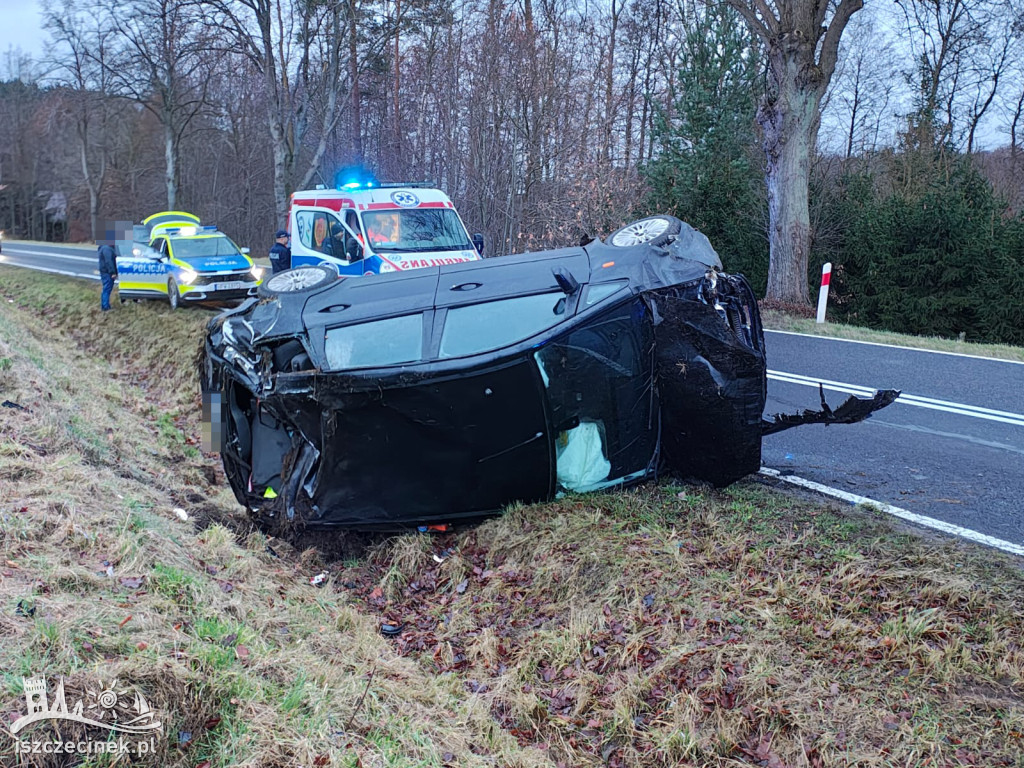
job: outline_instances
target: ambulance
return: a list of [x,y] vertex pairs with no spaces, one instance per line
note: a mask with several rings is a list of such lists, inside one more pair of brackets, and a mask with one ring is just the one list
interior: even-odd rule
[[342,276],[395,272],[479,260],[483,250],[482,235],[470,236],[449,198],[441,191],[419,183],[352,182],[335,189],[324,188],[297,192],[292,195],[289,218],[291,240],[292,268],[323,263],[332,267]]

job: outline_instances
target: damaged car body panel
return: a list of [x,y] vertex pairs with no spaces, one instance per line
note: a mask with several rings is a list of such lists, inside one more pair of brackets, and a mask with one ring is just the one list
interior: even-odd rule
[[235,496],[265,523],[329,527],[396,527],[483,517],[516,502],[542,501],[564,491],[587,491],[639,482],[663,470],[724,486],[760,468],[761,434],[799,424],[859,420],[895,399],[895,394],[772,421],[762,420],[766,394],[764,338],[755,297],[743,276],[726,274],[707,238],[676,219],[654,216],[584,246],[342,281],[320,267],[303,267],[281,275],[279,292],[269,280],[260,302],[251,301],[210,321],[202,370],[210,450],[219,450]]

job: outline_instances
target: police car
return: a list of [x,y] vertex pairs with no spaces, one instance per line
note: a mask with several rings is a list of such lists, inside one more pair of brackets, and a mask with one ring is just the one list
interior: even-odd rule
[[369,181],[344,184],[336,189],[319,189],[296,192],[292,195],[289,219],[291,237],[292,267],[320,264],[332,266],[341,276],[393,272],[479,260],[483,249],[482,235],[470,236],[449,198],[441,191],[420,183],[382,183]]
[[241,249],[229,238],[214,226],[203,226],[198,216],[186,212],[168,211],[148,217],[141,226],[136,226],[133,235],[134,242],[122,242],[118,244],[119,293],[122,298],[165,298],[174,309],[183,301],[225,301],[255,296],[262,281],[263,268],[254,264],[247,254],[247,249]]

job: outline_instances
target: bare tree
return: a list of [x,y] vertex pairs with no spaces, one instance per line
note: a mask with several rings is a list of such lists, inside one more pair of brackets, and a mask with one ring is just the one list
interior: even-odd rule
[[190,0],[106,0],[104,23],[115,32],[116,64],[112,69],[112,82],[121,93],[143,106],[155,116],[163,132],[167,209],[176,209],[178,200],[180,143],[199,112],[208,107],[207,86],[209,81],[210,45],[194,2]]
[[[286,218],[291,190],[308,186],[318,169],[342,112],[337,108],[343,85],[342,73],[347,62],[342,55],[343,45],[354,40],[357,0],[346,3],[312,0],[209,0],[206,4],[209,22],[226,39],[229,50],[246,58],[261,77],[265,94],[267,120],[272,144],[275,211],[276,222],[283,224]],[[310,117],[319,114],[319,131],[312,153],[303,157],[302,149],[309,138]],[[351,87],[358,93],[358,82],[352,82]],[[358,114],[352,118],[358,126]]]
[[48,24],[60,57],[55,63],[54,80],[64,88],[68,96],[64,109],[74,122],[82,178],[88,190],[88,205],[91,237],[95,241],[99,233],[99,214],[102,191],[108,168],[112,127],[110,40],[112,33],[96,17],[81,9],[71,0],[67,0],[61,9],[48,8],[46,12]]
[[805,304],[809,302],[807,273],[811,242],[808,196],[810,167],[820,125],[820,104],[836,67],[841,37],[850,19],[864,5],[862,0],[754,0],[727,0],[743,17],[752,31],[761,39],[767,53],[770,87],[758,113],[767,161],[766,179],[768,192],[770,260],[766,297],[780,301]]
[[863,151],[873,151],[878,148],[883,127],[892,130],[891,115],[899,75],[896,56],[893,47],[874,17],[865,11],[853,18],[844,36],[839,63],[828,93],[823,101],[822,111],[831,113],[832,121],[842,124],[844,152],[847,159]]

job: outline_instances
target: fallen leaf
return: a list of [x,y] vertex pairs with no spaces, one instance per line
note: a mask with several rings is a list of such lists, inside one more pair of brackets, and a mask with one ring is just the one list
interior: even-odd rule
[[123,628],[128,622],[132,620],[133,616],[129,615],[118,624],[119,628]]
[[243,645],[239,645],[235,647],[236,656],[240,659],[244,661],[249,657],[250,653],[249,649]]
[[123,577],[119,579],[121,585],[131,589],[137,589],[143,584],[143,577]]

